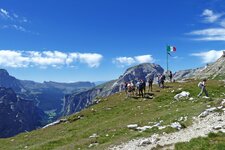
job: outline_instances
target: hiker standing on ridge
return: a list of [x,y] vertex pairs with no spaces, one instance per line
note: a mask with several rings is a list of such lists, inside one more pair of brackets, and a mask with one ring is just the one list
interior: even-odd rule
[[142,80],[142,84],[143,94],[144,96],[146,92],[146,81],[144,80]]
[[157,76],[158,82],[158,86],[161,87],[161,78],[162,74],[158,74]]
[[169,73],[169,78],[171,83],[172,81],[172,79],[173,75],[171,70]]
[[124,87],[126,95],[128,94],[128,82],[124,82]]
[[154,78],[154,74],[152,74],[148,79],[148,92],[150,92],[151,91],[152,93],[152,86]]
[[140,93],[140,84],[141,84],[140,80],[138,81],[137,82],[135,86],[136,86],[136,95],[138,95],[139,97]]
[[164,74],[162,74],[160,80],[161,88],[164,88],[164,84],[166,77]]
[[202,95],[203,91],[208,98],[208,93],[206,89],[206,81],[208,80],[204,79],[202,81],[198,83],[198,87],[202,90],[201,91],[198,95],[198,97],[199,97]]

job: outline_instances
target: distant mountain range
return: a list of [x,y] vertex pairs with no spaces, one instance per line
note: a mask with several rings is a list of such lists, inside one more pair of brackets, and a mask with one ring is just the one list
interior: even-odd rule
[[[41,83],[25,80],[21,80],[17,79],[9,74],[6,70],[0,68],[0,87],[5,90],[6,96],[4,94],[0,99],[4,99],[4,103],[0,104],[2,107],[0,115],[0,122],[8,115],[5,114],[11,114],[13,115],[4,120],[5,123],[0,123],[0,137],[7,137],[26,130],[29,131],[36,128],[37,126],[41,126],[50,122],[54,121],[62,115],[63,110],[64,99],[65,95],[72,93],[79,93],[87,90],[94,87],[96,84],[89,82],[62,83],[52,82],[53,81]],[[21,121],[24,123],[19,124],[15,121],[18,117],[15,118],[17,111],[21,112],[19,118],[26,118]],[[10,109],[12,100],[14,100],[16,104],[12,104],[13,106],[15,105],[17,109],[11,113],[12,110]],[[15,128],[17,125],[21,125],[21,127]],[[35,123],[33,119],[37,120]],[[34,117],[38,115],[40,117]],[[11,127],[13,128],[11,132]],[[13,95],[13,99],[11,97]],[[24,106],[27,105],[27,107]]]

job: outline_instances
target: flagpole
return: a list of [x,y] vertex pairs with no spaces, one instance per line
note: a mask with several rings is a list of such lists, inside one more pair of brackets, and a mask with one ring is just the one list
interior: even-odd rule
[[167,73],[168,71],[168,51],[166,46],[166,51],[167,63]]

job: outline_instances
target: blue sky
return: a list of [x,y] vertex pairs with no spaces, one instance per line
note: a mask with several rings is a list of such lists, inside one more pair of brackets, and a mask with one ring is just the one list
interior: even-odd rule
[[10,74],[20,79],[27,79],[41,82],[46,81],[70,82],[73,81],[103,81],[117,78],[130,66],[145,62],[154,62],[166,68],[166,44],[176,46],[177,52],[173,53],[169,60],[169,68],[173,71],[199,67],[214,61],[219,58],[225,45],[225,2],[222,0],[190,0],[186,1],[174,0],[70,0],[19,0],[1,0],[0,5],[0,67],[8,70]]

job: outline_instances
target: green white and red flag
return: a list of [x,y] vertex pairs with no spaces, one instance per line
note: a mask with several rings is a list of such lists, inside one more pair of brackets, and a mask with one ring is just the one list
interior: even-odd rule
[[176,47],[172,46],[167,46],[167,52],[175,52],[176,51]]

